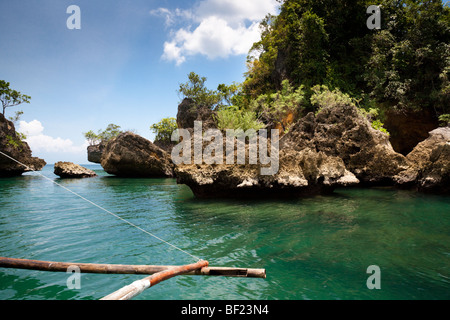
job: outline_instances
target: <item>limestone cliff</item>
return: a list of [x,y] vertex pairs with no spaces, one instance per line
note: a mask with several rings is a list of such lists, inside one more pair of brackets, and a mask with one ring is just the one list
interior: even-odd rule
[[128,177],[173,177],[173,164],[168,154],[148,140],[136,134],[130,132],[126,132],[107,142],[102,154],[101,160],[101,164],[106,172],[114,175]]
[[41,170],[46,164],[44,160],[36,157],[32,157],[32,153],[28,144],[24,141],[22,141],[16,132],[14,124],[3,116],[3,114],[0,114],[0,151],[22,163],[28,167],[28,168],[0,154],[0,177],[18,176],[25,172],[32,170],[37,171]]

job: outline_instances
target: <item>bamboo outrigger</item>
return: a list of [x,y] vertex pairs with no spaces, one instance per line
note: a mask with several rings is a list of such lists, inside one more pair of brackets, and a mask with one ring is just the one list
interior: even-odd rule
[[194,264],[179,266],[138,265],[104,264],[61,262],[45,261],[0,257],[0,267],[5,268],[27,269],[32,270],[59,272],[67,272],[69,267],[78,267],[81,273],[120,274],[143,274],[151,276],[138,280],[127,286],[101,299],[104,300],[127,300],[133,298],[144,290],[160,282],[179,275],[191,275],[214,276],[261,278],[266,278],[266,273],[265,269],[236,268],[228,267],[209,267],[207,261],[201,260]]

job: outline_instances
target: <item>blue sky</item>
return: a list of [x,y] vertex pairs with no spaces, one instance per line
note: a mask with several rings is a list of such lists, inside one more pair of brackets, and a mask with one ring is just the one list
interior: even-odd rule
[[[45,159],[49,163],[68,161],[83,164],[87,163],[86,144],[82,132],[103,129],[110,123],[120,125],[123,130],[132,129],[144,137],[153,140],[154,136],[149,129],[150,125],[166,117],[175,117],[180,99],[177,94],[179,84],[187,81],[187,75],[191,70],[208,78],[207,86],[214,90],[219,83],[241,82],[246,69],[245,62],[249,47],[259,38],[258,23],[267,13],[275,13],[277,8],[276,0],[212,0],[182,1],[122,0],[118,1],[96,0],[1,0],[0,5],[0,79],[10,82],[12,88],[32,97],[31,103],[7,109],[6,117],[13,116],[15,111],[24,110],[21,121],[16,128],[28,134],[28,142],[33,151],[33,155]],[[67,29],[66,21],[72,15],[65,12],[70,5],[77,5],[81,11],[81,29]]]

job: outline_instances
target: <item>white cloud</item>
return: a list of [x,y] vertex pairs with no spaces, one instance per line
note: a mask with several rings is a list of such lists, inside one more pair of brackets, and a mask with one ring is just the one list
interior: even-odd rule
[[179,65],[186,61],[186,57],[201,54],[211,59],[224,58],[233,55],[247,54],[253,43],[260,39],[259,22],[269,13],[275,14],[278,7],[276,0],[203,0],[191,9],[187,10],[176,9],[172,11],[166,8],[161,8],[151,11],[151,14],[165,17],[167,27],[182,23],[186,26],[171,31],[170,40],[165,42],[164,47],[163,59],[174,62]]
[[45,152],[66,153],[77,154],[82,152],[86,153],[86,149],[88,145],[87,140],[81,145],[77,146],[69,139],[64,139],[59,137],[55,138],[44,134],[44,128],[40,121],[36,120],[33,120],[29,122],[24,121],[20,121],[18,131],[25,134],[27,137],[25,141],[28,143],[32,151],[39,152]]

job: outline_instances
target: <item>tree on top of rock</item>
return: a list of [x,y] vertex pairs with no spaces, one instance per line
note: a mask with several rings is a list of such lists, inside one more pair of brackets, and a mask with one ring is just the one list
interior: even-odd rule
[[14,90],[10,88],[10,83],[5,81],[6,80],[0,80],[0,100],[2,104],[3,111],[2,112],[4,116],[6,108],[15,106],[19,105],[23,103],[29,103],[31,97],[27,95],[23,94],[22,94],[18,91]]

